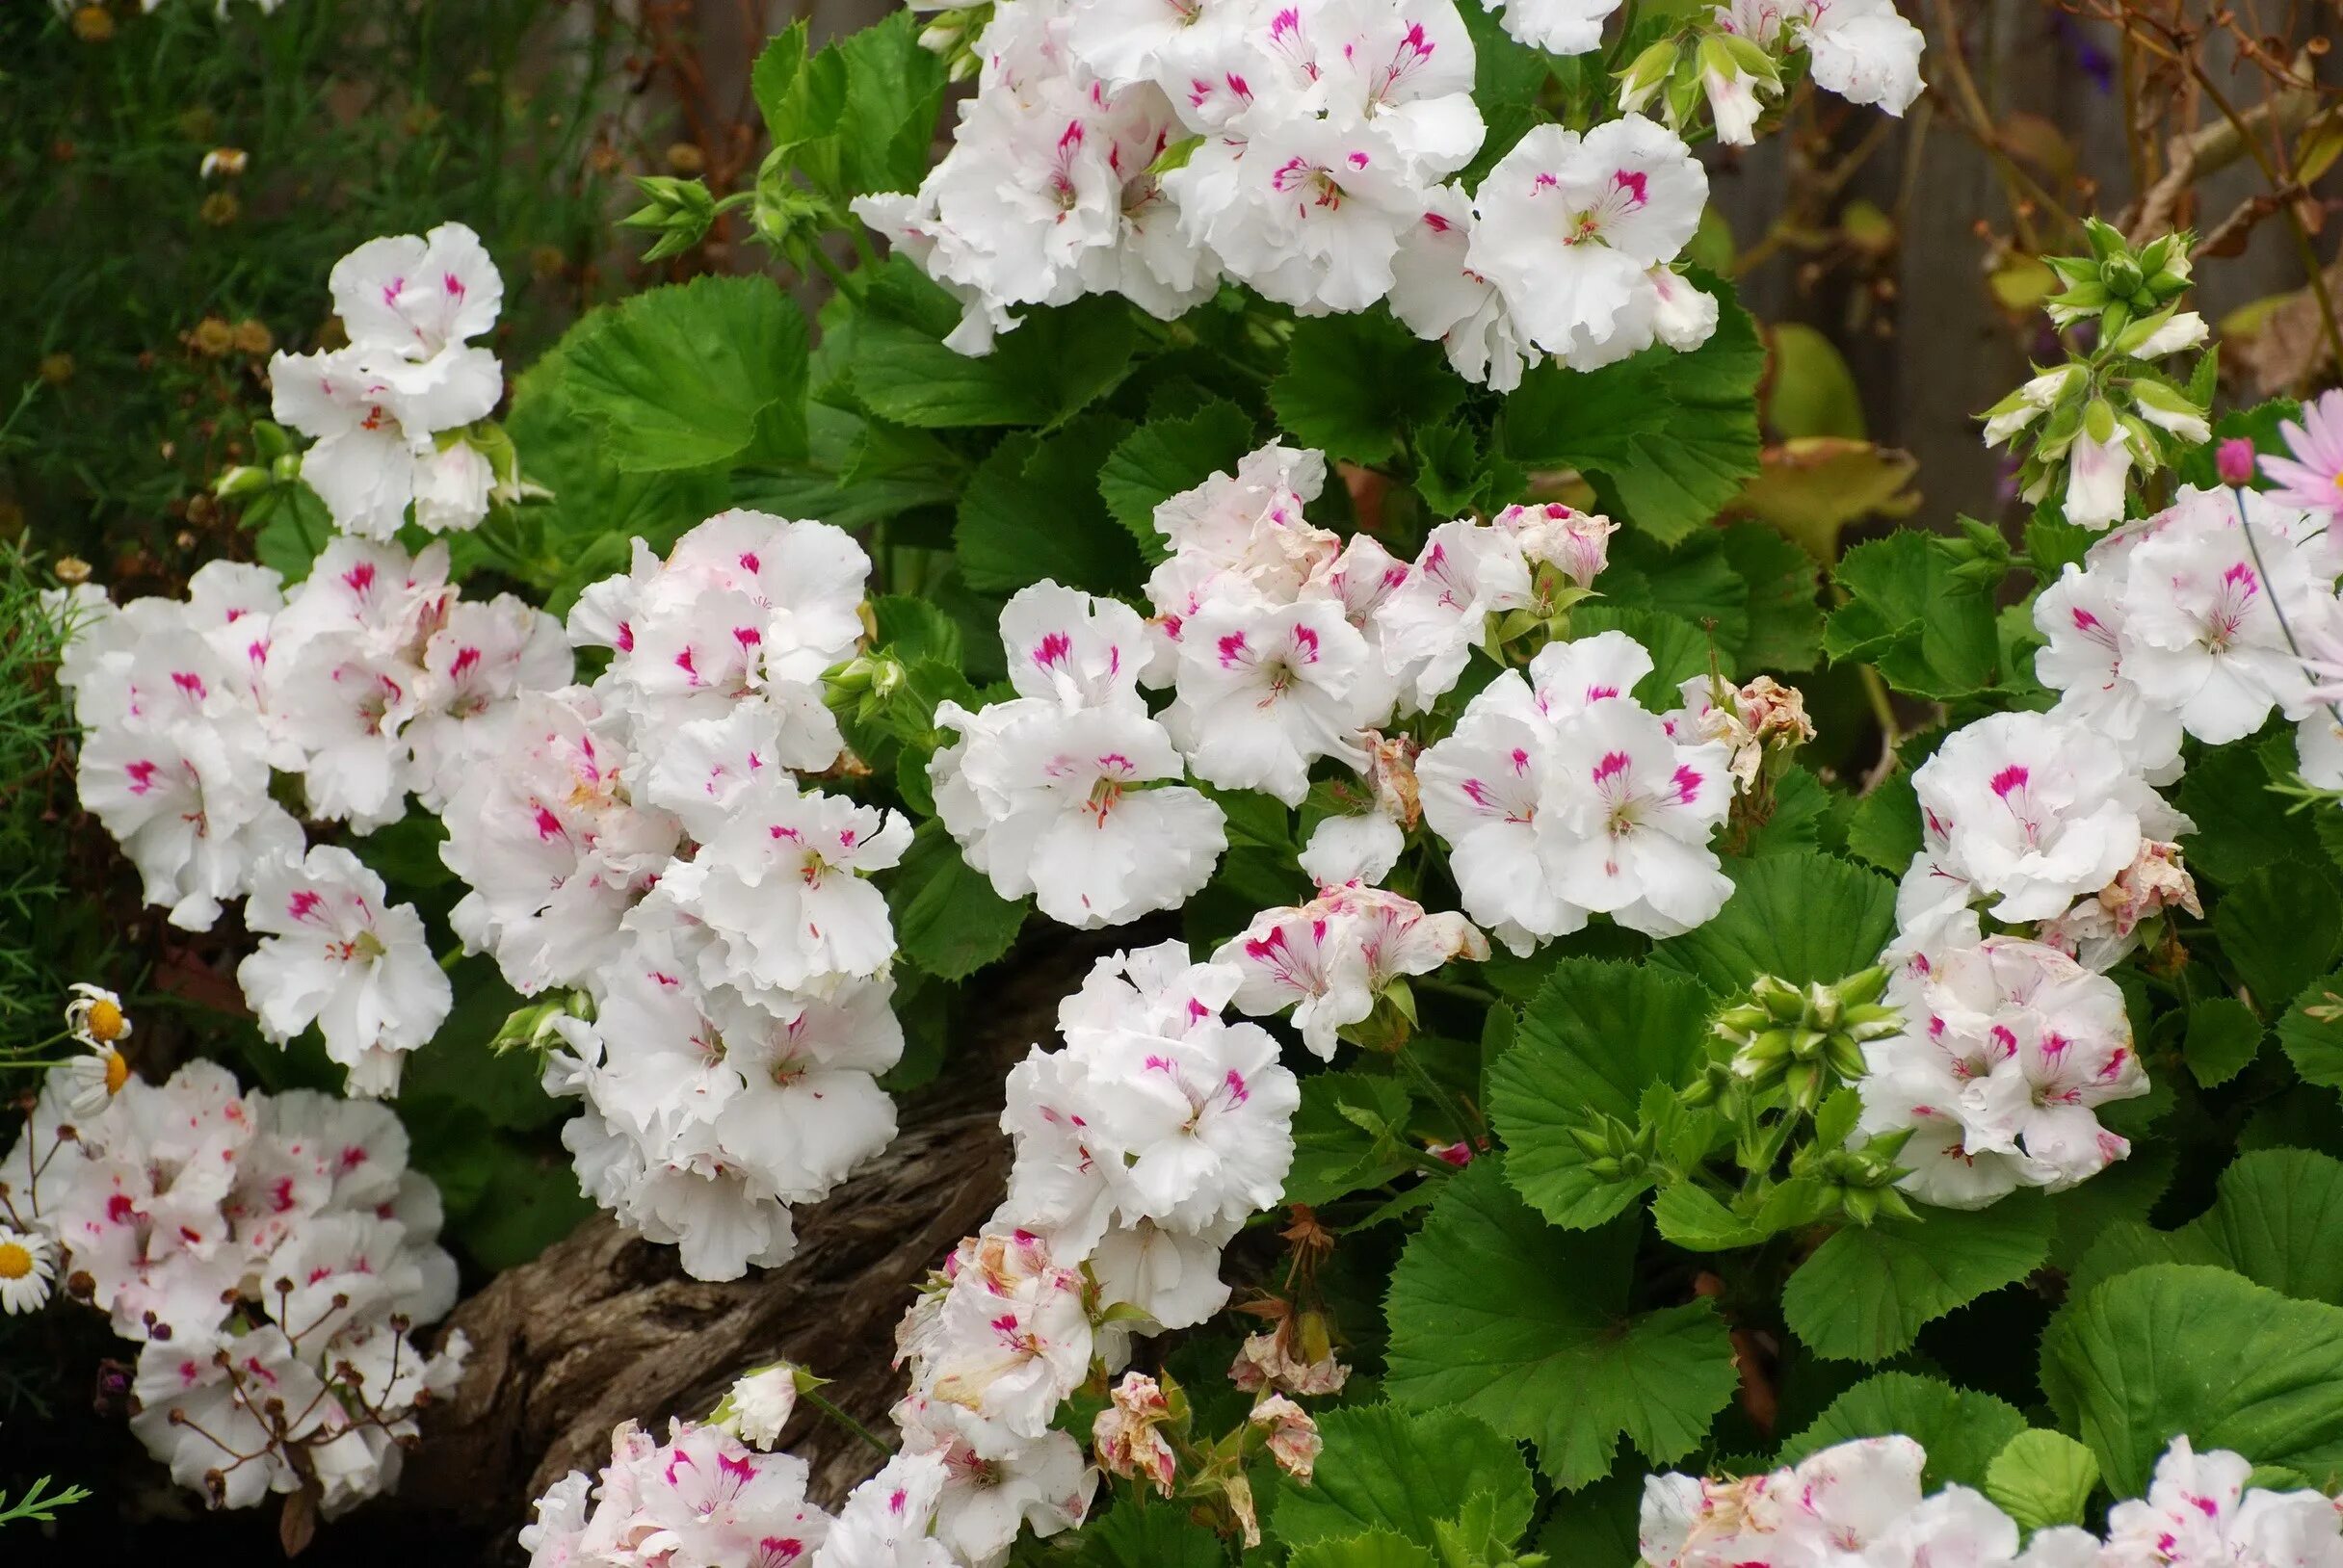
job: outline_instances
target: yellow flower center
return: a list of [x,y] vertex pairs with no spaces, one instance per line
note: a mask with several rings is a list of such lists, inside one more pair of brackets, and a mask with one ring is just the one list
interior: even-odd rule
[[119,1053],[108,1050],[104,1058],[104,1080],[108,1096],[118,1094],[128,1079],[130,1070],[127,1061]]
[[28,1277],[33,1271],[34,1261],[31,1251],[20,1243],[13,1241],[0,1241],[0,1280],[13,1281]]
[[125,1021],[120,1008],[112,1002],[100,999],[91,1003],[85,1026],[91,1036],[101,1044],[109,1044],[122,1036]]

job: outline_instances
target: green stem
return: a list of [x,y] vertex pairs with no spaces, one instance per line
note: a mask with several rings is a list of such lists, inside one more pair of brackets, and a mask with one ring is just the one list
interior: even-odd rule
[[864,289],[859,277],[842,268],[822,247],[817,241],[807,241],[806,249],[816,266],[833,284],[840,293],[859,303]]
[[801,1397],[849,1430],[882,1457],[891,1456],[893,1450],[849,1413],[816,1391],[806,1389]]
[[1477,1137],[1476,1119],[1459,1098],[1434,1079],[1422,1062],[1413,1056],[1408,1046],[1404,1045],[1392,1055],[1413,1083],[1443,1111],[1459,1134],[1460,1140],[1471,1144]]

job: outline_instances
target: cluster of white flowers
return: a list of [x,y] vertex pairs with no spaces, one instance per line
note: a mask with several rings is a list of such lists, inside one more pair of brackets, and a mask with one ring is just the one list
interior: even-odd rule
[[1181,1328],[1204,1321],[1227,1300],[1219,1276],[1220,1251],[1249,1215],[1277,1203],[1294,1152],[1290,1122],[1299,1102],[1299,1082],[1278,1060],[1277,1043],[1256,1024],[1224,1022],[1223,1012],[1247,980],[1244,966],[1226,959],[1193,964],[1185,944],[1175,941],[1105,958],[1060,1009],[1061,1050],[1035,1049],[1011,1074],[1003,1124],[1016,1143],[1007,1197],[993,1223],[1042,1238],[1060,1267],[1088,1264],[1108,1299],[1135,1306],[1159,1327]]
[[2252,1464],[2232,1451],[2197,1454],[2186,1437],[2176,1437],[2159,1461],[2147,1498],[2115,1503],[2103,1538],[2074,1525],[2041,1529],[2024,1542],[2017,1524],[1983,1494],[1958,1484],[1922,1496],[1923,1448],[1907,1436],[1855,1440],[1820,1451],[1792,1467],[1732,1479],[1711,1480],[1676,1474],[1646,1478],[1639,1531],[1642,1561],[1648,1568],[2335,1568],[2343,1564],[2343,1516],[2334,1501],[2312,1489],[2279,1492],[2249,1486]]
[[2037,598],[2034,623],[2049,641],[2035,660],[2038,678],[2063,694],[2055,712],[2090,728],[2129,768],[2158,780],[2177,775],[2183,734],[2214,745],[2242,739],[2258,731],[2276,710],[2296,722],[2304,775],[2326,788],[2343,787],[2343,725],[2296,650],[2343,644],[2343,604],[2335,593],[2343,558],[2332,510],[2313,510],[2248,488],[2187,489],[2165,510],[2110,532]]
[[[2137,946],[2141,922],[2170,906],[2197,909],[2195,890],[2171,841],[2195,825],[2164,801],[2102,732],[2066,715],[2014,712],[1990,716],[1951,734],[1913,776],[1924,840],[1900,887],[1890,1000],[1905,1015],[1902,1032],[1867,1045],[1860,1137],[1912,1128],[1900,1163],[1911,1170],[1900,1185],[1925,1201],[1954,1208],[1981,1208],[2021,1186],[2065,1189],[2128,1155],[2129,1143],[2098,1123],[2096,1107],[2147,1093],[2120,989],[2103,973]],[[2030,927],[2033,934],[1986,935],[1981,912],[1997,922]]]
[[[1517,385],[1526,363],[1550,355],[1581,369],[1608,363],[1659,342],[1689,350],[1714,329],[1718,305],[1674,271],[1707,198],[1707,178],[1675,133],[1636,114],[1582,135],[1552,124],[1532,128],[1471,194],[1452,178],[1480,151],[1486,128],[1473,96],[1475,46],[1452,0],[1001,0],[977,45],[980,91],[963,108],[952,149],[914,194],[861,197],[855,210],[966,306],[952,346],[983,353],[1022,306],[1065,303],[1086,293],[1119,292],[1164,320],[1208,297],[1224,274],[1306,315],[1365,310],[1382,300],[1420,337],[1442,340],[1460,375],[1505,389]],[[1517,34],[1569,53],[1594,48],[1613,0],[1514,0],[1505,20]],[[1848,44],[1878,73],[1895,75],[1867,38]],[[1816,41],[1830,30],[1809,21],[1800,35]]]
[[[2138,946],[2143,922],[2172,907],[2201,913],[2177,841],[2197,828],[2154,788],[2180,776],[2184,737],[2216,745],[2247,739],[2277,713],[2297,721],[2303,771],[2313,782],[2343,785],[2343,725],[2300,649],[2343,641],[2343,548],[2330,534],[2331,516],[2243,488],[2185,489],[2166,510],[2114,529],[2036,599],[2037,676],[2061,696],[2052,711],[1997,714],[1955,731],[1913,775],[1924,840],[1899,890],[1896,961],[1910,1027],[1873,1048],[1863,1130],[1914,1126],[1909,1189],[1933,1202],[1974,1207],[2020,1185],[2065,1188],[2124,1156],[2129,1145],[2098,1126],[2093,1107],[2146,1092],[2116,987],[2099,977]],[[2032,934],[1983,938],[1982,915]]]
[[317,440],[302,458],[302,477],[325,503],[337,528],[354,535],[388,540],[408,518],[430,533],[474,529],[486,516],[499,479],[487,455],[464,437],[465,428],[487,418],[503,396],[503,372],[493,353],[469,342],[491,329],[503,301],[504,283],[474,231],[460,223],[444,223],[424,235],[376,238],[339,260],[329,275],[329,293],[349,342],[343,348],[305,354],[276,353],[269,367],[276,419]]
[[[1347,915],[1335,941],[1351,957],[1261,948],[1261,964],[1328,962],[1327,973],[1257,978],[1242,1006],[1262,1012],[1307,1000],[1311,1046],[1330,1054],[1334,1030],[1362,1018],[1390,980],[1484,949],[1478,931],[1373,888],[1394,866],[1420,807],[1450,845],[1467,911],[1520,951],[1581,928],[1595,909],[1659,935],[1709,919],[1731,890],[1707,844],[1728,810],[1741,747],[1805,727],[1786,699],[1761,692],[1720,708],[1705,682],[1686,683],[1688,709],[1662,719],[1627,694],[1652,662],[1623,632],[1546,647],[1524,677],[1510,670],[1472,700],[1455,734],[1409,762],[1406,744],[1378,733],[1395,715],[1422,711],[1454,687],[1493,624],[1526,632],[1582,599],[1605,563],[1614,522],[1559,505],[1508,507],[1488,523],[1461,519],[1433,529],[1416,562],[1398,561],[1368,534],[1345,540],[1303,515],[1326,481],[1324,457],[1273,444],[1157,507],[1153,522],[1172,549],[1146,585],[1154,616],[1047,583],[1013,598],[1000,622],[1016,698],[971,713],[947,702],[935,719],[958,736],[930,768],[940,820],[1003,898],[1033,894],[1044,915],[1081,927],[1111,926],[1181,903],[1206,882],[1226,840],[1220,807],[1178,779],[1264,792],[1293,807],[1308,796],[1312,764],[1332,758],[1365,776],[1374,809],[1320,823],[1303,861]],[[1318,907],[1266,913],[1250,936],[1266,943],[1279,924],[1311,925],[1329,911]],[[1143,683],[1173,692],[1159,719],[1139,694]]]
[[306,849],[302,825],[271,797],[272,771],[298,776],[308,815],[366,832],[405,816],[409,792],[434,808],[499,746],[524,690],[566,680],[571,663],[557,622],[510,596],[466,602],[447,581],[444,546],[411,559],[396,545],[344,537],[329,542],[306,579],[287,592],[274,569],[217,561],[194,574],[186,602],[148,597],[118,607],[87,586],[51,606],[70,633],[59,674],[85,732],[79,766],[79,796],[140,869],[146,898],[184,928],[209,929],[225,901],[250,894],[247,922],[269,938],[239,973],[267,1035],[282,1040],[318,1021],[330,1056],[351,1070],[353,1092],[394,1093],[403,1054],[427,1040],[450,1008],[450,994],[412,908],[386,905],[382,881],[343,849]]
[[519,1533],[532,1568],[643,1568],[648,1564],[691,1564],[698,1568],[797,1568],[827,1559],[816,1555],[835,1525],[829,1514],[806,1500],[807,1464],[792,1454],[757,1451],[720,1426],[675,1420],[663,1445],[630,1421],[613,1432],[611,1460],[595,1479],[573,1471],[535,1502],[536,1521]]
[[2128,1155],[2129,1143],[2098,1123],[2098,1106],[2146,1094],[2150,1085],[2134,1051],[2123,997],[2116,983],[2043,942],[2012,936],[1978,938],[1973,925],[1934,953],[1916,952],[1891,977],[1888,997],[1905,1016],[1901,1032],[1866,1044],[1859,1137],[1914,1127],[1897,1161],[1911,1172],[1900,1185],[1923,1201],[1950,1208],[1978,1209],[2023,1186],[2061,1191]]
[[1451,736],[1424,749],[1417,771],[1425,819],[1451,849],[1450,865],[1466,911],[1519,954],[1583,928],[1593,911],[1656,937],[1681,933],[1713,918],[1733,891],[1709,842],[1728,815],[1735,785],[1732,754],[1724,741],[1701,739],[1710,684],[1703,678],[1685,683],[1687,709],[1663,717],[1641,706],[1632,690],[1654,667],[1648,652],[1624,633],[1613,631],[1541,649],[1525,671],[1507,670],[1472,698]]
[[[1133,1336],[1198,1324],[1226,1303],[1229,1288],[1219,1279],[1220,1251],[1250,1215],[1277,1202],[1295,1151],[1291,1126],[1300,1087],[1263,1029],[1221,1016],[1243,976],[1232,963],[1193,963],[1181,942],[1104,957],[1060,1010],[1061,1050],[1035,1049],[1010,1076],[1002,1123],[1015,1146],[1006,1200],[981,1233],[962,1241],[924,1289],[897,1332],[909,1388],[893,1411],[902,1451],[851,1496],[815,1562],[822,1568],[996,1568],[1023,1527],[1043,1537],[1081,1524],[1098,1479],[1076,1440],[1054,1424],[1066,1400],[1093,1378],[1110,1376],[1129,1361]],[[1316,1436],[1306,1414],[1278,1395],[1259,1424],[1306,1469]]]
[[910,836],[902,818],[801,786],[799,774],[828,770],[840,756],[840,733],[821,698],[821,672],[855,653],[869,559],[832,526],[737,510],[705,520],[660,560],[639,541],[631,570],[589,587],[569,618],[570,641],[611,655],[593,684],[532,693],[446,802],[444,860],[470,886],[453,918],[467,946],[492,953],[516,989],[574,988],[582,1002],[551,1024],[566,1046],[548,1057],[547,1089],[584,1098],[587,1111],[564,1129],[585,1190],[650,1239],[679,1244],[688,1270],[716,1280],[784,1261],[795,1245],[789,1205],[818,1199],[894,1136],[894,1108],[875,1080],[899,1058],[903,1036],[890,1009],[893,935],[884,901],[865,874],[895,865]]
[[109,1314],[116,1333],[140,1344],[132,1428],[180,1483],[204,1493],[215,1505],[250,1506],[270,1492],[294,1492],[314,1481],[329,1516],[393,1486],[421,1404],[453,1388],[466,1348],[460,1333],[429,1356],[408,1337],[410,1326],[439,1319],[456,1300],[456,1266],[434,1242],[442,1216],[436,1189],[407,1165],[407,1134],[387,1108],[301,1091],[241,1094],[225,1068],[198,1060],[159,1087],[130,1077],[94,1115],[80,1110],[72,1069],[54,1068],[0,1170],[0,1209],[9,1228],[61,1253],[72,1292]]

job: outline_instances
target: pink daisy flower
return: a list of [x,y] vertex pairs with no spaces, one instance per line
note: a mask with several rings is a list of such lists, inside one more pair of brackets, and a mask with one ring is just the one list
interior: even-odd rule
[[2277,486],[2274,499],[2333,517],[2343,516],[2343,391],[2330,390],[2304,408],[2301,422],[2285,422],[2280,429],[2289,452],[2288,457],[2265,457],[2261,459],[2263,477]]

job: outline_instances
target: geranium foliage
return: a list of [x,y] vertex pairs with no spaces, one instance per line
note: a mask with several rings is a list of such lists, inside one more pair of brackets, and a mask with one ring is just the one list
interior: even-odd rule
[[[1694,248],[1708,188],[1696,143],[1748,143],[1803,82],[1896,113],[1917,92],[1918,34],[1884,1],[1705,7],[1008,0],[888,21],[816,50],[793,28],[754,68],[774,151],[730,209],[826,295],[811,320],[770,276],[699,276],[592,313],[497,401],[494,265],[460,224],[362,248],[328,279],[349,346],[276,364],[277,415],[312,444],[222,486],[253,506],[305,485],[340,530],[199,573],[184,602],[62,594],[83,794],[175,925],[205,929],[242,900],[245,995],[272,1042],[317,1032],[354,1096],[394,1097],[447,1050],[524,1058],[562,1106],[579,1190],[708,1280],[792,1267],[794,1209],[843,1190],[896,1134],[898,1095],[940,1075],[989,1073],[961,1028],[1008,967],[1072,928],[1113,935],[1005,1085],[1002,1207],[906,1304],[891,1458],[832,1515],[772,1441],[822,1369],[759,1369],[704,1421],[617,1431],[609,1468],[555,1486],[524,1539],[540,1563],[1500,1565],[2335,1561],[2343,1448],[2343,1178],[2328,1154],[2343,1065],[2343,615],[2335,397],[2216,446],[2185,233],[2134,242],[2095,222],[2049,304],[2062,356],[1984,417],[2035,509],[2015,534],[1963,518],[1826,549],[1758,505],[1766,338]],[[8,1173],[73,1149],[42,1188],[0,1186],[0,1257],[89,1269],[158,1400],[191,1339],[202,1398],[286,1320],[269,1270],[347,1237],[334,1185],[290,1155],[283,1221],[265,1219],[267,1137],[201,1212],[258,1261],[224,1273],[169,1230],[185,1178],[102,1190],[181,1085],[123,1093],[119,1000],[87,998]],[[237,1406],[231,1505],[274,1488],[334,1511],[396,1479],[364,1423],[292,1423]],[[687,249],[721,209],[698,185],[651,179],[632,225]],[[437,1204],[404,1187],[379,1244],[429,1256]],[[179,1477],[204,1484],[186,1431],[141,1418]],[[928,155],[947,79],[971,78],[938,159]],[[460,1343],[408,1374],[443,1387]]]

